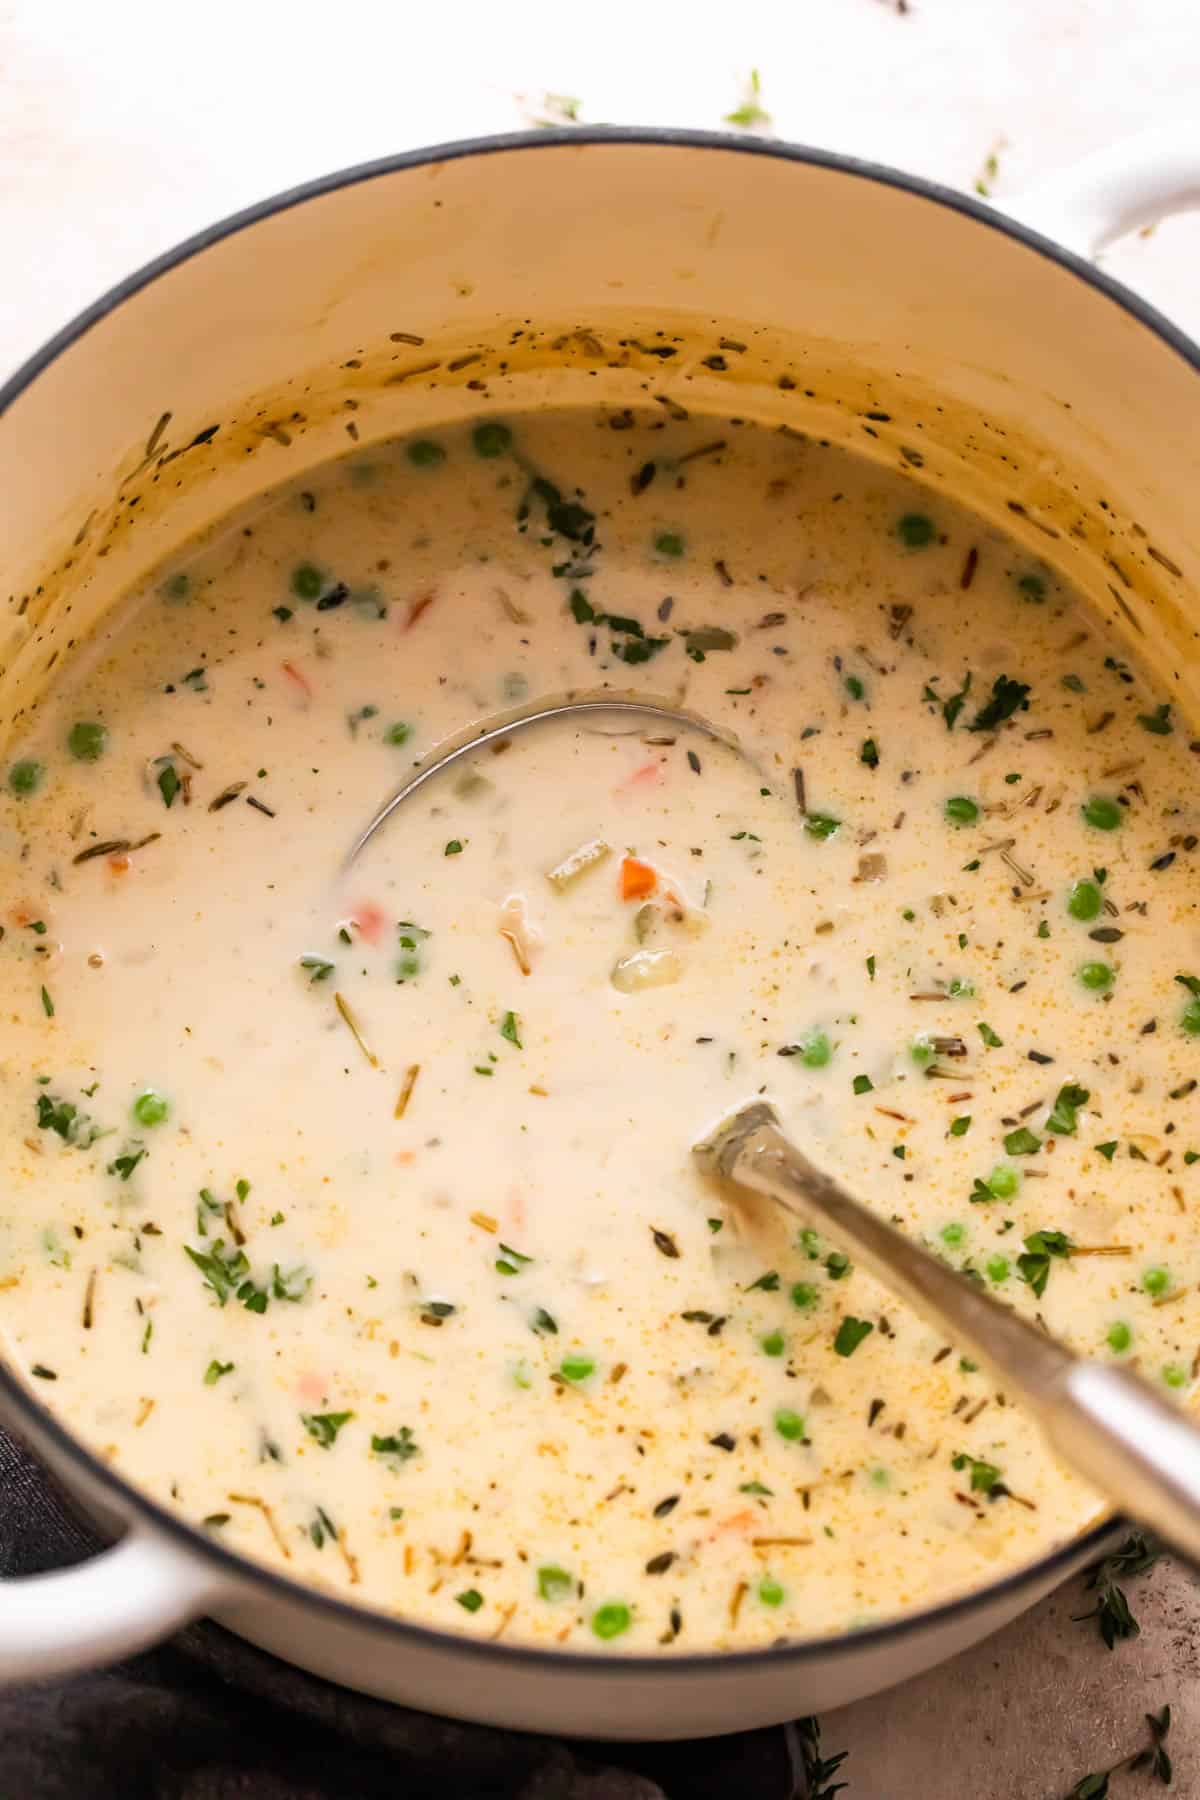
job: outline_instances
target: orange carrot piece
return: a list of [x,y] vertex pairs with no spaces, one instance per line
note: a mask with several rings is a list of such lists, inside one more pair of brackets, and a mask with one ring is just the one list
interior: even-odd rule
[[745,1532],[751,1528],[761,1524],[761,1516],[751,1508],[737,1512],[724,1520],[718,1522],[709,1536],[709,1541],[713,1541],[718,1536],[727,1531]]
[[414,601],[410,602],[404,627],[405,631],[411,630],[421,617],[433,603],[436,597],[436,592],[431,590]]
[[373,901],[364,901],[355,906],[349,916],[362,938],[372,945],[378,944],[381,940],[387,921],[383,910]]
[[657,874],[652,866],[634,858],[625,857],[620,866],[620,897],[627,901],[647,898],[656,891],[658,879]]
[[314,695],[314,688],[308,677],[291,662],[285,660],[281,665],[282,671],[299,689],[310,702]]

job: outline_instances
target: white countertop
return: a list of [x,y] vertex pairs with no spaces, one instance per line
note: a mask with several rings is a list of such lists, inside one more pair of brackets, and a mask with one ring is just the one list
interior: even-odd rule
[[[718,128],[756,69],[778,135],[875,159],[969,189],[994,152],[996,203],[1036,177],[1152,124],[1198,114],[1200,32],[1194,0],[745,0],[723,16],[677,0],[612,0],[597,9],[533,0],[515,6],[423,7],[367,0],[340,9],[300,0],[213,0],[187,10],[150,0],[0,0],[0,165],[8,172],[0,196],[6,275],[0,286],[0,378],[110,284],[210,221],[301,180],[407,147],[521,128],[541,109],[545,92],[578,96],[581,121]],[[1143,1635],[1110,1654],[1071,1614],[1087,1610],[1076,1584],[956,1664],[823,1721],[827,1750],[849,1747],[847,1800],[1047,1800],[1143,1741],[1143,1712],[1173,1703],[1177,1794],[1200,1796],[1200,1598],[1183,1572],[1163,1565],[1130,1590]],[[1170,315],[1199,320],[1200,215],[1116,245],[1105,264]]]

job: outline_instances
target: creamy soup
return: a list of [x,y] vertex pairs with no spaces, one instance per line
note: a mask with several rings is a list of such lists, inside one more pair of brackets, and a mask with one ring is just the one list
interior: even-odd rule
[[[726,1110],[766,1094],[800,1143],[905,1232],[1085,1353],[1123,1359],[1185,1398],[1196,1376],[1200,1031],[1199,742],[1053,568],[938,496],[829,447],[725,422],[593,413],[498,420],[356,453],[226,521],[130,600],[64,677],[5,771],[0,823],[4,1021],[0,1050],[0,1313],[7,1352],[45,1402],[121,1473],[231,1548],[352,1599],[442,1628],[549,1645],[695,1651],[841,1631],[970,1589],[1074,1536],[1100,1506],[986,1372],[820,1236],[704,1184],[689,1147]],[[549,696],[603,687],[681,702],[734,734],[744,754],[688,730],[602,716],[542,727],[473,755],[407,801],[347,874],[344,852],[381,800],[440,740]]]

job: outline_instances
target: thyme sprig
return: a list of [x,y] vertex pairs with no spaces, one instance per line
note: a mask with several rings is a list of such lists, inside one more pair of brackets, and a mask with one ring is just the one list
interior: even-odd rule
[[1121,1771],[1144,1772],[1165,1786],[1171,1785],[1173,1777],[1173,1764],[1164,1744],[1171,1727],[1171,1709],[1168,1704],[1157,1714],[1149,1713],[1145,1715],[1150,1734],[1150,1744],[1105,1770],[1085,1775],[1072,1788],[1064,1800],[1109,1800],[1111,1776]]
[[1117,1641],[1130,1639],[1140,1634],[1140,1626],[1130,1607],[1120,1582],[1146,1573],[1163,1555],[1163,1548],[1152,1535],[1136,1530],[1126,1538],[1116,1550],[1092,1567],[1088,1573],[1087,1588],[1096,1594],[1096,1604],[1088,1613],[1072,1616],[1077,1623],[1095,1618],[1100,1635],[1109,1651],[1113,1650]]

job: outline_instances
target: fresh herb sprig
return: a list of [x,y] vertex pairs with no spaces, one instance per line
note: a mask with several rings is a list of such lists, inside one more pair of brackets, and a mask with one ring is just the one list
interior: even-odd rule
[[1174,1772],[1171,1758],[1164,1745],[1171,1726],[1171,1709],[1168,1704],[1157,1714],[1149,1713],[1145,1715],[1150,1734],[1150,1742],[1137,1752],[1102,1771],[1093,1772],[1081,1778],[1068,1793],[1065,1800],[1109,1800],[1111,1776],[1122,1771],[1143,1772],[1165,1786],[1171,1786]]
[[810,1715],[797,1720],[795,1728],[798,1737],[802,1767],[807,1785],[805,1790],[810,1800],[831,1800],[840,1791],[847,1788],[848,1783],[841,1781],[833,1782],[831,1778],[837,1774],[849,1753],[843,1750],[831,1756],[823,1756],[821,1748],[821,1730],[819,1718]]
[[1116,1550],[1092,1567],[1088,1573],[1087,1588],[1096,1594],[1096,1604],[1088,1613],[1072,1616],[1077,1623],[1095,1618],[1101,1638],[1111,1652],[1117,1643],[1140,1635],[1140,1626],[1130,1607],[1121,1582],[1145,1574],[1164,1554],[1162,1546],[1148,1533],[1135,1531],[1126,1538]]

